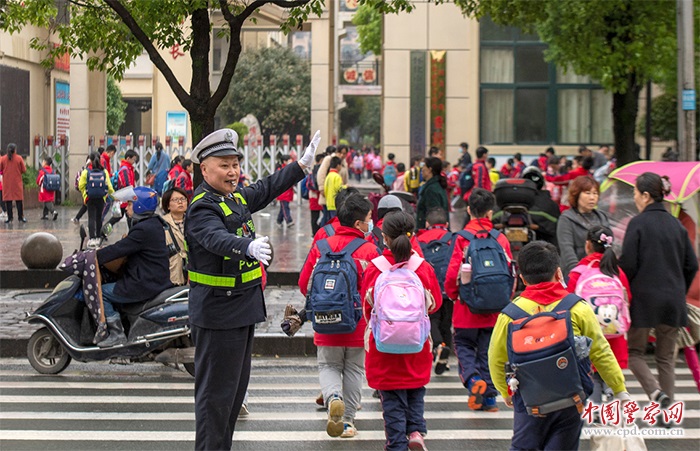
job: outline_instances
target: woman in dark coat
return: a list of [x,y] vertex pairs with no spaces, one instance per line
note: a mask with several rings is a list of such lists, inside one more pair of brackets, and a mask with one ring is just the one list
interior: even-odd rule
[[434,157],[425,158],[425,164],[422,170],[422,174],[425,184],[420,188],[417,206],[417,211],[416,230],[424,229],[426,226],[426,218],[427,212],[430,208],[439,207],[445,211],[449,211],[447,196],[447,180],[442,174],[442,160]]
[[[698,262],[686,230],[677,219],[667,212],[663,204],[664,196],[671,192],[668,178],[648,172],[637,177],[634,192],[634,201],[640,213],[629,222],[623,243],[620,266],[627,275],[630,283],[633,301],[630,308],[631,327],[628,333],[629,367],[651,400],[658,402],[663,410],[671,405],[674,395],[675,376],[674,371],[674,355],[679,327],[686,326],[688,321],[685,295],[698,269]],[[651,372],[644,357],[649,334],[651,327],[656,330],[656,348],[655,357],[659,375],[658,382]]]

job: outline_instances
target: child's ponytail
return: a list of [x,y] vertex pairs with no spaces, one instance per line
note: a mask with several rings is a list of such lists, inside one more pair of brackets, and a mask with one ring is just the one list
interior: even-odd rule
[[604,274],[611,277],[615,276],[619,276],[619,271],[618,260],[612,246],[613,246],[613,233],[608,227],[602,226],[595,226],[588,231],[587,239],[592,245],[594,251],[603,254],[600,263],[600,271]]
[[382,225],[382,231],[390,240],[389,247],[397,264],[409,260],[412,252],[412,248],[410,238],[413,232],[415,226],[415,222],[412,216],[402,211],[389,212],[384,218]]

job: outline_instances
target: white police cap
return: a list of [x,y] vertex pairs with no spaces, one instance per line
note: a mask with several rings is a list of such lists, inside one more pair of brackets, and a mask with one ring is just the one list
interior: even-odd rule
[[196,146],[192,152],[191,159],[194,163],[200,163],[209,156],[236,156],[240,159],[244,155],[237,149],[238,135],[233,129],[224,128],[211,133],[201,140]]

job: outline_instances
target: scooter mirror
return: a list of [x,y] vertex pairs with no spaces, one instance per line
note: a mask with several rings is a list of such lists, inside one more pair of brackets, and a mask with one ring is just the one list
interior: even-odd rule
[[372,175],[373,180],[381,186],[382,186],[386,193],[387,193],[391,190],[389,188],[386,184],[383,175],[378,172],[373,172]]

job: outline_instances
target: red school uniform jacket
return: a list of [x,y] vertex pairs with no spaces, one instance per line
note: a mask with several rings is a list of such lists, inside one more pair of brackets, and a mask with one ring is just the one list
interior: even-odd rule
[[[369,385],[372,389],[387,390],[412,389],[422,387],[429,384],[432,366],[432,347],[431,340],[427,340],[422,350],[415,354],[391,354],[379,352],[370,330],[368,338],[365,366],[366,377]],[[442,303],[441,290],[432,267],[428,262],[424,261],[416,272],[423,285],[432,297],[434,304],[428,313],[431,313],[438,310]],[[373,289],[377,279],[381,273],[374,264],[370,263],[366,270],[360,293],[363,301],[363,308],[365,319],[370,319],[372,307],[366,299],[371,299]],[[382,253],[393,266],[396,261],[388,248]]]
[[486,165],[484,160],[476,160],[472,166],[472,175],[474,182],[474,186],[470,190],[463,194],[463,198],[468,204],[468,200],[471,193],[472,189],[477,187],[492,191],[492,186],[489,174],[489,171]]
[[[292,202],[293,201],[294,193],[294,186],[293,186],[288,189],[288,190],[284,191],[281,195],[277,197],[277,200],[280,201]],[[287,164],[281,166],[278,170],[280,170],[283,168],[287,166]]]
[[[321,346],[364,347],[364,334],[367,324],[364,318],[361,318],[354,332],[346,334],[324,334],[314,333],[314,345]],[[334,252],[339,251],[356,238],[364,239],[363,232],[352,227],[339,226],[336,229],[336,234],[327,239],[329,246]],[[375,246],[368,242],[356,249],[352,256],[356,263],[358,274],[358,291],[360,291],[364,270],[371,260],[379,255]],[[310,287],[311,277],[316,264],[320,257],[318,248],[314,243],[300,273],[299,285],[300,291],[305,297]]]
[[[465,303],[459,300],[459,289],[458,280],[465,249],[469,246],[469,241],[459,235],[455,235],[455,245],[451,259],[446,273],[445,284],[445,291],[448,297],[455,301],[453,316],[453,326],[456,328],[487,328],[494,327],[499,313],[487,314],[475,314],[471,312]],[[492,222],[486,218],[477,218],[471,220],[463,229],[473,234],[483,230],[490,231],[493,227]],[[508,259],[512,261],[512,256],[510,244],[504,234],[500,234],[497,241],[504,249]]]
[[[423,259],[424,255],[419,243],[416,238],[416,234],[411,234],[410,241],[412,249]],[[372,242],[378,249],[379,246],[379,240],[376,235],[373,233],[367,237],[367,240]],[[383,218],[378,220],[374,227],[380,231],[383,224]]]
[[112,175],[112,171],[111,162],[109,154],[106,151],[101,154],[100,158],[102,167],[107,170],[108,176],[111,177]]
[[55,202],[55,192],[45,190],[43,186],[43,181],[45,174],[51,174],[54,172],[50,166],[43,166],[39,172],[36,181],[38,188],[39,186],[38,201],[41,202]]
[[[118,183],[116,187],[112,187],[116,190],[129,186],[135,186],[135,175],[133,165],[129,162],[123,159],[118,170]],[[126,201],[119,206],[124,210],[127,205]]]
[[[616,338],[606,338],[621,368],[624,369],[628,367],[628,348],[625,336],[621,336]],[[593,253],[583,258],[577,265],[587,265],[593,261],[592,267],[599,267],[603,254],[601,253]],[[581,273],[572,270],[569,274],[569,280],[567,289],[570,293],[574,293]],[[632,297],[628,279],[625,273],[619,267],[619,278],[627,294],[628,302],[631,302]]]
[[582,167],[579,167],[565,174],[557,176],[545,175],[545,181],[553,183],[556,185],[568,185],[571,181],[580,176],[590,175],[589,171],[588,171]]

